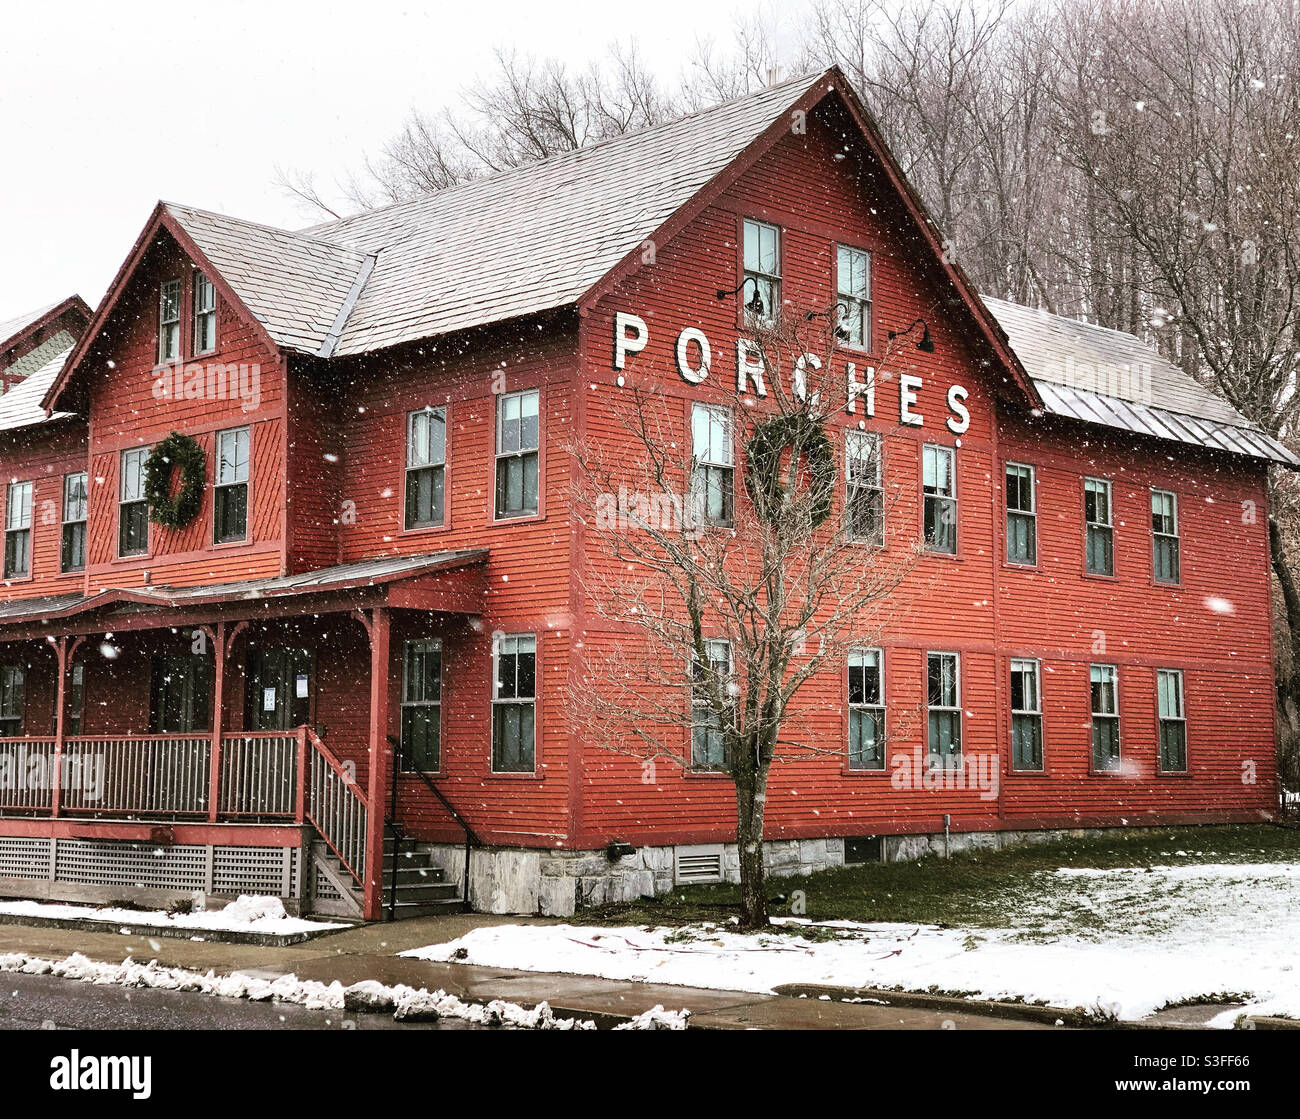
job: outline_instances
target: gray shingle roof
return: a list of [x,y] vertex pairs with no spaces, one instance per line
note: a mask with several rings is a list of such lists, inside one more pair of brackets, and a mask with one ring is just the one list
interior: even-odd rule
[[1245,418],[1229,404],[1133,335],[985,296],[983,301],[1007,334],[1011,347],[1033,380],[1049,413],[1163,438],[1299,466],[1300,460]]
[[[69,346],[45,365],[28,376],[0,398],[0,431],[13,430],[43,423],[47,420],[41,401],[62,370],[73,349]],[[71,413],[55,412],[48,418],[52,420],[68,417]]]
[[5,343],[50,312],[61,305],[66,300],[60,300],[51,304],[4,321],[0,321],[0,347],[3,347]]

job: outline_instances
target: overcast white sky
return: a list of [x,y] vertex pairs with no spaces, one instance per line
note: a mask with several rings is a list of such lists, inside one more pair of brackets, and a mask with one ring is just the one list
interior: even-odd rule
[[147,1],[41,3],[37,0],[1,0],[0,19],[0,320],[78,292],[95,307],[159,197],[294,229],[309,223],[275,183],[277,166],[316,171],[323,183],[353,167],[398,129],[412,106],[438,109],[491,64],[491,48],[500,44],[582,65],[634,33],[648,63],[674,76],[699,35],[728,42],[737,14],[754,5],[726,0],[659,0],[635,5],[596,0],[485,0],[451,5],[379,0],[272,0],[195,5]]

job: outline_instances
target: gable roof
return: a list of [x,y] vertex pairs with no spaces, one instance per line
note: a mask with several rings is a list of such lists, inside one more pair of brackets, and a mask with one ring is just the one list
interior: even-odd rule
[[986,296],[984,302],[1006,332],[1013,349],[1034,380],[1048,413],[1219,450],[1263,458],[1300,468],[1300,459],[1238,412],[1235,408],[1133,335]]
[[54,412],[47,415],[42,400],[62,371],[73,349],[69,347],[16,384],[10,391],[0,396],[0,431],[11,431],[69,417],[73,413],[63,412]]
[[0,322],[0,350],[4,349],[20,337],[46,321],[57,317],[69,308],[77,308],[88,321],[90,314],[90,309],[79,295],[73,295],[53,303]]

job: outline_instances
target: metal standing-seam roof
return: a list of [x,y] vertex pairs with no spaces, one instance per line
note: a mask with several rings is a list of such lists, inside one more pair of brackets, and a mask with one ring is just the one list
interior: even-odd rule
[[989,297],[982,299],[1004,330],[1015,353],[1034,382],[1049,413],[1166,439],[1300,467],[1300,459],[1240,414],[1236,409],[1133,335]]

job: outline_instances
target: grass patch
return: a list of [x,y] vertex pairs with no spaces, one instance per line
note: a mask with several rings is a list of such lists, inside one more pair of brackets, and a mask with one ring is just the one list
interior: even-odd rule
[[[1026,939],[1054,939],[1066,918],[1074,931],[1105,933],[1106,917],[1092,911],[1082,891],[1067,878],[1051,882],[1040,875],[1068,867],[1106,869],[1222,863],[1300,862],[1300,831],[1265,825],[1225,825],[1184,828],[1117,830],[1099,837],[1070,838],[994,851],[965,852],[946,860],[932,856],[911,862],[850,866],[812,875],[768,879],[773,915],[790,914],[794,892],[802,892],[806,918],[817,921],[841,920],[1016,929]],[[583,911],[582,920],[595,924],[675,925],[725,921],[739,908],[737,886],[681,886],[659,898]],[[1130,901],[1139,917],[1146,897],[1138,888]]]

